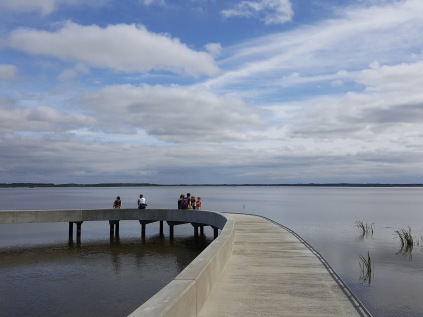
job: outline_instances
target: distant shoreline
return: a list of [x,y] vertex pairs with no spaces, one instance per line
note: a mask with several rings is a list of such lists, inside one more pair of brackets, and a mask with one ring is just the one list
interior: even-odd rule
[[43,183],[0,183],[0,188],[20,188],[59,187],[155,187],[153,186],[162,187],[166,186],[169,187],[189,187],[202,186],[225,187],[244,187],[251,186],[294,187],[423,187],[422,183],[419,184],[415,183],[402,184],[362,183],[322,183],[290,184],[162,184],[140,183],[109,183],[87,184],[65,184]]

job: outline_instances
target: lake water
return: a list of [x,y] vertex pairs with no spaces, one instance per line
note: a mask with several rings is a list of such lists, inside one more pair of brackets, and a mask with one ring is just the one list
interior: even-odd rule
[[[203,209],[210,210],[262,215],[290,228],[300,235],[320,253],[374,316],[423,316],[423,302],[421,292],[423,288],[423,257],[421,237],[423,233],[423,188],[282,187],[272,186],[210,186],[91,188],[19,188],[0,189],[1,210],[111,208],[115,196],[121,195],[124,208],[134,208],[140,192],[146,196],[149,208],[175,208],[180,194],[188,192],[202,197]],[[3,316],[20,316],[29,314],[33,316],[126,316],[171,280],[212,240],[213,232],[209,229],[198,241],[193,238],[193,228],[189,225],[175,227],[175,241],[169,241],[166,225],[164,238],[159,236],[158,224],[148,224],[146,240],[140,239],[140,224],[134,221],[121,221],[119,240],[110,240],[108,222],[85,222],[82,226],[82,242],[80,246],[67,244],[67,224],[46,224],[0,225],[0,307]],[[395,231],[410,228],[416,243],[412,250],[401,249],[400,241]],[[363,263],[360,257],[369,255],[373,264],[371,277],[363,273]],[[363,237],[356,224],[357,220],[373,226],[373,233]],[[51,303],[59,303],[56,309]]]

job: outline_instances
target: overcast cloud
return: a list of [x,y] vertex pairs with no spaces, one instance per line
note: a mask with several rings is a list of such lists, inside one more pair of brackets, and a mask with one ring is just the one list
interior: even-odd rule
[[21,1],[1,2],[0,65],[0,182],[98,183],[103,182],[198,183],[279,183],[344,182],[421,183],[423,168],[423,78],[423,39],[419,31],[423,28],[423,2],[418,0],[350,1],[336,5],[331,1],[309,1],[306,7],[303,2],[291,0],[231,1],[192,1],[190,6],[184,1],[133,1],[124,5],[119,1]]

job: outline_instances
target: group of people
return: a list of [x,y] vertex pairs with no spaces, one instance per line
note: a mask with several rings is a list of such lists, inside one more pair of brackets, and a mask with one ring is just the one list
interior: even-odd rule
[[[193,196],[192,197],[190,193],[187,193],[187,195],[181,194],[179,199],[178,200],[178,209],[201,209],[202,205],[201,197],[197,197]],[[140,195],[137,201],[138,209],[145,209],[147,206],[146,200],[143,194],[140,194]],[[117,196],[114,202],[113,203],[113,208],[116,209],[121,209],[123,205],[120,196]]]
[[178,200],[178,209],[201,209],[202,204],[201,199],[201,197],[197,197],[193,196],[192,197],[190,193],[187,193],[187,195],[181,194],[179,199]]
[[[140,194],[140,195],[137,201],[138,209],[145,209],[147,206],[146,200],[143,194]],[[123,204],[121,199],[118,195],[113,203],[113,208],[116,209],[121,209]]]

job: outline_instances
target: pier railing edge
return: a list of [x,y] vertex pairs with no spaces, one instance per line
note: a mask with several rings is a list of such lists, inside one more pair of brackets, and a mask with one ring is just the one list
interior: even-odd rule
[[[232,254],[235,230],[235,221],[228,218],[219,236],[198,256],[172,281],[141,306],[127,317],[171,317],[180,317],[197,316],[208,296],[217,282],[220,275],[229,258]],[[221,217],[226,217],[219,213]]]

